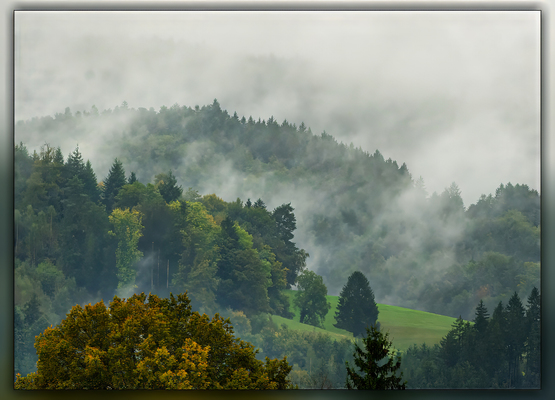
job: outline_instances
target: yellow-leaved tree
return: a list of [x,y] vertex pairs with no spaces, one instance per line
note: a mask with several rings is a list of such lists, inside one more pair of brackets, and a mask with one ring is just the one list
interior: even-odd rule
[[287,377],[291,369],[285,358],[261,361],[256,359],[257,350],[249,343],[234,337],[232,325],[217,314],[211,320],[207,315],[192,311],[188,297],[184,293],[168,299],[142,293],[125,300],[115,296],[108,309],[102,301],[94,305],[75,306],[59,325],[48,328],[36,338],[35,346],[38,356],[37,371],[24,377],[18,374],[15,384],[15,389],[282,389],[291,388],[291,383]]

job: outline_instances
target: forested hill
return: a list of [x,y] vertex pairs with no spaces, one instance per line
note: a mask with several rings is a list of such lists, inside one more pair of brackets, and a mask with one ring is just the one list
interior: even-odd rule
[[[139,182],[152,182],[155,176],[172,171],[179,185],[193,189],[183,195],[192,200],[195,190],[202,194],[216,193],[227,202],[261,199],[271,210],[290,202],[296,217],[295,245],[311,254],[306,260],[308,268],[322,275],[330,294],[337,294],[352,271],[360,270],[368,277],[378,302],[471,319],[476,305],[481,298],[491,310],[501,300],[507,301],[516,290],[525,299],[533,286],[539,286],[540,235],[539,194],[525,185],[504,183],[466,209],[455,182],[441,194],[427,194],[423,179],[412,178],[406,165],[383,157],[377,149],[373,153],[338,142],[329,134],[314,135],[304,124],[279,123],[271,117],[264,121],[229,114],[215,101],[211,105],[200,107],[162,107],[159,111],[129,108],[125,102],[113,110],[79,112],[73,113],[68,109],[63,113],[16,123],[16,139],[33,149],[46,142],[67,152],[78,144],[85,157],[92,160],[98,180],[104,180],[116,156],[128,172],[134,172]],[[221,209],[222,217],[229,211]]]

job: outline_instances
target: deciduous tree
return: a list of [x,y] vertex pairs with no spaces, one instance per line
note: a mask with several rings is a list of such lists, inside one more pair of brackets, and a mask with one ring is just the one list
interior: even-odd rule
[[326,300],[327,289],[323,281],[323,278],[312,271],[306,271],[299,276],[297,285],[298,289],[293,303],[300,309],[300,322],[315,326],[322,327],[326,315],[331,307],[330,303]]
[[18,374],[15,384],[15,389],[285,389],[291,387],[287,376],[291,369],[285,358],[262,361],[256,359],[257,350],[249,343],[234,337],[229,320],[224,320],[217,314],[210,320],[207,315],[192,311],[187,296],[183,294],[167,299],[161,299],[154,295],[147,296],[143,293],[125,300],[115,296],[108,309],[102,301],[94,305],[75,306],[59,325],[48,328],[36,338],[35,345],[38,356],[37,371],[24,377]]

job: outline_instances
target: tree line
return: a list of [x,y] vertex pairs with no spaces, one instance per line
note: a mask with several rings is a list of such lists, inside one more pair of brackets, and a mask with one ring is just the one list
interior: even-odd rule
[[429,346],[423,344],[419,346],[414,345],[404,353],[402,368],[410,388],[539,388],[541,376],[541,323],[540,294],[538,288],[533,288],[527,300],[526,309],[516,291],[504,306],[500,301],[490,315],[487,308],[481,300],[475,310],[475,317],[472,324],[460,318],[454,323],[452,328],[439,345]]
[[132,172],[127,178],[122,163],[116,159],[105,179],[98,183],[90,162],[85,162],[77,148],[64,160],[60,149],[45,145],[39,153],[28,154],[24,144],[15,147],[15,208],[14,212],[16,371],[29,372],[33,364],[32,338],[48,325],[58,322],[73,305],[91,299],[111,298],[114,293],[127,296],[135,292],[146,291],[166,296],[172,291],[187,292],[195,309],[208,312],[227,307],[245,312],[249,316],[262,313],[290,316],[289,302],[281,290],[295,284],[297,276],[305,267],[308,254],[292,242],[296,221],[291,204],[284,204],[270,211],[260,199],[254,203],[238,200],[228,204],[215,195],[200,196],[194,189],[183,193],[172,172],[157,174],[153,183],[142,184]]
[[[360,271],[372,281],[375,295],[381,301],[472,320],[475,304],[481,299],[491,307],[510,296],[516,289],[522,298],[535,286],[539,286],[540,266],[540,195],[525,184],[504,183],[470,205],[463,204],[460,188],[454,183],[439,193],[428,193],[424,179],[412,176],[407,165],[388,158],[379,151],[368,152],[351,144],[338,142],[330,133],[315,134],[303,123],[279,122],[273,117],[262,119],[228,113],[215,99],[212,104],[190,107],[176,104],[170,107],[132,109],[125,103],[112,109],[62,113],[18,122],[16,128],[17,136],[25,140],[58,141],[64,134],[78,141],[99,133],[109,135],[110,148],[104,142],[96,152],[97,165],[110,165],[116,156],[145,184],[162,172],[173,171],[185,188],[191,187],[203,193],[213,193],[215,187],[225,187],[232,197],[271,199],[283,194],[295,204],[296,216],[304,221],[297,231],[298,245],[313,254],[314,266],[331,293],[338,294],[351,272]],[[146,257],[148,244],[146,238],[140,238],[141,250]]]

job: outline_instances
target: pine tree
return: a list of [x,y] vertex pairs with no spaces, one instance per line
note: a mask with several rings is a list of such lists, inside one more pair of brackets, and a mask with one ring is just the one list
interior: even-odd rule
[[116,197],[122,187],[126,184],[125,173],[122,163],[116,158],[114,162],[104,183],[104,203],[106,206],[106,210],[108,214],[112,212]]
[[526,355],[526,360],[525,383],[526,387],[536,388],[540,388],[541,366],[541,323],[540,319],[541,315],[539,290],[535,287],[534,287],[528,299],[528,306],[526,312],[527,336],[525,347]]
[[487,334],[488,352],[488,365],[487,371],[490,377],[494,377],[497,376],[500,381],[496,382],[497,386],[503,386],[503,378],[502,371],[506,370],[507,356],[506,346],[507,336],[506,337],[507,323],[506,312],[502,302],[500,301],[494,310],[491,318],[488,324]]
[[487,309],[481,299],[479,304],[476,308],[474,323],[474,327],[479,333],[481,335],[485,334],[487,328],[489,316]]
[[508,328],[507,331],[507,346],[509,361],[509,381],[510,387],[519,387],[522,375],[520,369],[520,363],[524,347],[525,337],[526,333],[525,328],[526,328],[524,314],[525,316],[525,311],[521,301],[518,295],[515,291],[508,303],[506,311]]
[[335,318],[337,322],[334,326],[352,332],[355,337],[364,334],[367,326],[375,326],[379,312],[375,300],[373,292],[366,277],[359,271],[355,271],[350,276],[346,284],[343,288],[340,294],[339,301]]
[[158,174],[155,178],[155,182],[158,189],[160,193],[166,202],[169,203],[176,200],[181,196],[183,191],[182,187],[177,185],[177,181],[170,169],[169,174]]
[[264,202],[259,198],[254,204],[253,207],[257,208],[261,208],[266,209],[266,206]]
[[100,192],[98,187],[98,183],[96,177],[96,175],[89,160],[87,160],[81,179],[84,185],[84,191],[89,197],[92,202],[97,203],[100,199]]
[[398,377],[395,375],[401,366],[401,357],[397,357],[396,362],[390,350],[392,344],[388,339],[388,333],[383,334],[373,326],[366,328],[367,336],[363,338],[364,350],[355,344],[354,362],[362,374],[358,374],[353,368],[352,370],[346,361],[347,377],[346,385],[347,389],[371,389],[375,390],[394,389],[400,389],[404,390],[406,387],[406,381],[402,383],[403,373]]
[[73,152],[68,157],[66,162],[64,166],[65,173],[64,173],[66,181],[69,181],[72,177],[77,176],[81,181],[85,169],[85,165],[83,160],[82,155],[79,151],[78,145]]
[[136,175],[135,172],[131,172],[130,178],[129,176],[127,183],[129,184],[132,184],[137,181]]

